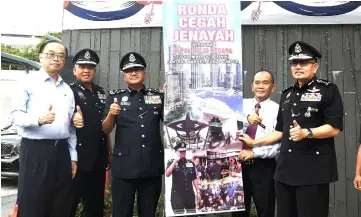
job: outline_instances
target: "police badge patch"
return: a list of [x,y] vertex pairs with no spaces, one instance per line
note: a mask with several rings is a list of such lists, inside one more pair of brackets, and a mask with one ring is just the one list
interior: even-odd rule
[[86,100],[86,98],[84,94],[80,91],[78,91],[78,96],[81,98],[79,99]]

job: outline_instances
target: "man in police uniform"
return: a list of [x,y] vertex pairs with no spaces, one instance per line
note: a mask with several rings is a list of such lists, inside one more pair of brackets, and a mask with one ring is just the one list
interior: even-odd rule
[[192,186],[196,189],[198,202],[200,199],[200,192],[198,184],[198,180],[196,174],[195,164],[190,160],[186,159],[186,155],[187,145],[185,142],[178,142],[174,149],[177,153],[178,157],[173,160],[169,160],[167,165],[167,169],[165,173],[166,177],[172,176],[171,204],[174,214],[183,214],[185,210],[188,213],[192,213],[196,212],[196,205],[195,194]]
[[105,94],[102,87],[95,85],[92,81],[96,72],[96,67],[99,62],[99,57],[92,49],[83,49],[76,54],[73,59],[74,66],[73,71],[76,78],[75,83],[69,84],[74,94],[76,109],[74,116],[74,122],[79,121],[83,121],[82,127],[78,127],[76,131],[77,139],[78,165],[78,172],[74,180],[73,187],[75,196],[74,199],[71,217],[75,216],[78,204],[82,199],[84,217],[103,217],[104,203],[104,192],[106,169],[110,167],[111,159],[109,154],[112,148],[109,136],[102,131],[102,118],[105,101]]
[[134,52],[130,52],[121,59],[120,66],[125,81],[128,85],[128,89],[121,89],[110,91],[110,95],[107,98],[104,112],[103,129],[105,132],[110,133],[116,124],[115,143],[113,157],[112,181],[113,217],[131,217],[133,213],[134,196],[137,191],[138,216],[143,217],[155,216],[158,201],[160,196],[162,183],[162,176],[164,173],[164,149],[161,138],[160,127],[160,121],[163,121],[164,95],[162,91],[157,89],[146,88],[144,84],[146,63],[143,57],[139,54]]
[[281,147],[274,178],[276,192],[278,217],[327,217],[329,206],[329,183],[338,181],[338,174],[334,139],[343,128],[343,108],[342,99],[337,86],[326,80],[318,79],[315,75],[319,66],[317,62],[322,56],[313,46],[301,41],[295,41],[289,48],[290,60],[292,75],[296,81],[293,85],[285,89],[282,94],[277,119],[277,124],[274,132],[260,139],[253,140],[247,135],[240,139],[252,146],[270,144],[281,141]]

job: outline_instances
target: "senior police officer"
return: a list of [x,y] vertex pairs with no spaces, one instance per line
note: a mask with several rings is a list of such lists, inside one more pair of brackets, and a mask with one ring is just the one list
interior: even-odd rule
[[186,211],[188,213],[192,213],[196,212],[195,194],[193,189],[193,185],[196,190],[198,202],[200,199],[200,193],[196,171],[195,164],[190,160],[186,158],[187,143],[178,141],[174,149],[177,153],[177,158],[168,161],[167,168],[165,173],[166,177],[172,176],[171,204],[173,212],[176,214],[182,214]]
[[103,130],[109,134],[116,124],[115,142],[113,158],[112,181],[113,217],[130,217],[133,213],[133,206],[135,193],[137,192],[138,212],[138,216],[143,217],[154,216],[161,191],[162,179],[164,172],[164,149],[161,138],[160,127],[160,121],[163,121],[164,95],[161,90],[148,88],[144,85],[146,63],[143,57],[139,54],[135,52],[129,52],[121,59],[120,66],[125,81],[128,85],[128,89],[121,89],[110,91],[106,101],[104,113]]
[[109,135],[104,133],[102,129],[102,123],[103,111],[105,103],[105,94],[103,88],[93,83],[93,79],[96,72],[96,67],[99,62],[99,57],[92,49],[82,49],[74,56],[73,61],[74,66],[73,71],[77,81],[69,85],[74,94],[76,109],[74,119],[79,119],[83,122],[80,128],[76,129],[77,141],[78,163],[78,172],[74,180],[73,189],[75,195],[74,199],[72,212],[70,216],[75,216],[79,201],[82,200],[84,217],[103,217],[104,203],[104,192],[106,169],[111,167],[111,157],[109,154],[112,148]]
[[300,41],[295,41],[289,48],[291,70],[296,82],[282,92],[275,131],[267,136],[253,141],[247,134],[241,139],[251,146],[269,144],[281,141],[281,147],[274,178],[277,202],[277,212],[279,217],[327,217],[329,204],[329,183],[337,181],[338,176],[334,137],[336,137],[343,128],[343,106],[341,96],[337,86],[330,81],[319,79],[315,75],[319,66],[317,62],[322,56],[319,51],[307,43]]

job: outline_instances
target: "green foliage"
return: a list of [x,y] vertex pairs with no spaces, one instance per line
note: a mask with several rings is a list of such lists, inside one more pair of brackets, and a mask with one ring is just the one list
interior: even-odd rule
[[[34,61],[38,61],[38,55],[41,44],[48,40],[45,36],[43,36],[40,42],[34,47],[30,46],[31,45],[27,46],[20,48],[21,49],[5,45],[6,44],[1,43],[1,51],[6,53],[11,54],[25,58]],[[24,66],[14,65],[1,65],[1,69],[4,70],[24,70]],[[62,32],[49,32],[48,34],[55,37],[59,39],[61,39],[62,35]]]

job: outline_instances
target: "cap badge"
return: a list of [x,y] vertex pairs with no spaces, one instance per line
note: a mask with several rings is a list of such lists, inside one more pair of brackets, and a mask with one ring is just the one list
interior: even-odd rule
[[87,51],[84,56],[85,59],[90,59],[90,55],[89,51]]
[[132,54],[130,54],[129,59],[130,62],[135,62],[136,60],[135,56]]
[[295,47],[295,52],[297,53],[301,53],[302,51],[302,50],[301,46],[297,43]]

